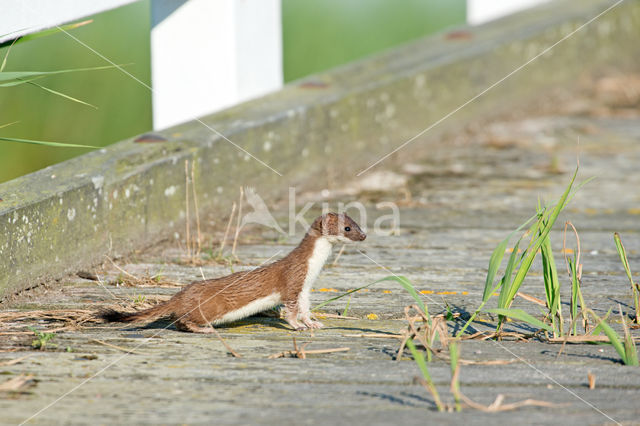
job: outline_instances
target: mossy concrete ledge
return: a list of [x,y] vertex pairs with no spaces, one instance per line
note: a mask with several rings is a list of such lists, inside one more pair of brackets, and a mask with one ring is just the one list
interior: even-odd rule
[[[255,187],[266,200],[287,196],[289,185],[310,188],[334,187],[355,178],[355,174],[461,105],[613,4],[603,0],[557,1],[477,28],[466,28],[417,41],[352,64],[293,83],[276,93],[203,118],[204,123],[190,122],[161,132],[167,141],[139,143],[131,139],[0,185],[0,296],[72,273],[105,260],[103,256],[124,254],[180,231],[185,215],[185,160],[195,162],[196,185],[201,208],[226,216],[241,184]],[[574,83],[579,76],[605,68],[636,69],[640,58],[640,2],[630,1],[620,4],[416,140],[389,160],[399,161],[410,156],[428,155],[428,143],[434,143],[442,132],[504,112],[513,105],[553,87]],[[233,142],[225,140],[207,127],[215,128]],[[251,155],[268,164],[270,168],[253,159]]]

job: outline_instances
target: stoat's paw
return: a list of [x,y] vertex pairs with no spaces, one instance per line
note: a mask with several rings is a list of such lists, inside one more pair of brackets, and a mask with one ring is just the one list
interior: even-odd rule
[[291,320],[286,322],[296,331],[300,331],[304,330],[308,328],[305,324],[298,322],[300,321],[295,320]]
[[324,327],[324,326],[321,322],[309,319],[303,322],[309,329],[319,329]]

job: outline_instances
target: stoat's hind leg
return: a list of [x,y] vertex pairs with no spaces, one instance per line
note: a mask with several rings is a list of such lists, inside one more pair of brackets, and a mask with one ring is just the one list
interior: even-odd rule
[[175,323],[177,329],[183,331],[206,334],[216,333],[212,326],[202,327],[193,322],[186,320],[182,320]]

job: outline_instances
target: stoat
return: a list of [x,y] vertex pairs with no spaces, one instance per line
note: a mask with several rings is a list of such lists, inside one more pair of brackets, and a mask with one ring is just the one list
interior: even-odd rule
[[224,277],[196,282],[187,286],[167,301],[149,309],[133,313],[120,312],[113,310],[102,311],[97,315],[105,321],[129,322],[154,320],[161,317],[171,317],[179,330],[202,333],[212,332],[210,325],[219,325],[239,320],[279,305],[284,305],[286,322],[296,330],[321,328],[323,324],[311,318],[309,297],[311,288],[328,258],[335,243],[350,243],[364,240],[366,236],[355,221],[345,214],[328,213],[316,219],[298,246],[285,257],[277,261],[250,271],[237,272]]

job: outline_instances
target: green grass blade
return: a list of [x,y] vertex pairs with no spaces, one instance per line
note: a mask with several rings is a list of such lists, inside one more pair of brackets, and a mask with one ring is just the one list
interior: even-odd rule
[[41,85],[32,81],[29,81],[28,83],[44,90],[50,93],[67,99],[93,108],[98,110],[98,107],[81,100],[75,98],[65,94]]
[[[575,321],[578,316],[578,303],[581,298],[580,289],[580,282],[578,278],[578,273],[577,271],[578,267],[575,263],[577,259],[573,259],[569,258],[568,261],[569,268],[571,275],[572,286],[571,293],[570,310],[573,327],[573,334],[577,336],[577,322]],[[582,309],[586,308],[582,304]]]
[[508,309],[504,308],[494,308],[485,310],[485,312],[492,313],[519,320],[526,322],[534,326],[548,331],[553,333],[553,328],[548,324],[546,324],[540,320],[532,316],[521,309],[513,308]]
[[513,236],[515,234],[520,231],[532,221],[536,216],[534,215],[509,234],[494,250],[490,258],[488,270],[483,293],[483,301],[486,301],[494,290],[492,290],[494,280],[507,248],[508,242]]
[[620,340],[617,334],[607,323],[603,321],[603,322],[598,324],[602,326],[602,330],[609,339],[616,351],[622,359],[625,364],[627,364],[627,358],[625,349],[623,344]]
[[449,345],[450,359],[451,372],[454,373],[458,363],[459,357],[459,352],[457,344],[455,341],[451,341]]
[[348,310],[349,309],[352,297],[352,295],[351,295],[348,300],[345,308],[342,314],[342,316],[347,316]]
[[632,288],[634,283],[633,279],[625,249],[623,245],[619,234],[616,232],[614,235],[614,240],[616,247],[618,253],[628,278],[632,285]]
[[13,142],[20,143],[41,145],[45,146],[54,147],[77,148],[99,149],[100,147],[91,146],[85,145],[73,144],[45,141],[29,140],[25,139],[2,137],[0,135],[0,141]]
[[327,300],[320,303],[311,309],[311,311],[315,311],[337,300],[347,296],[358,291],[366,288],[371,286],[372,285],[376,283],[374,282],[358,288],[351,290],[348,291],[340,295],[331,298]]
[[545,289],[546,300],[550,316],[554,317],[560,305],[559,301],[560,289],[560,283],[558,277],[556,265],[553,254],[549,237],[548,235],[543,241],[541,248],[541,252],[543,267],[543,274]]
[[17,40],[14,40],[10,45],[5,54],[2,62],[0,65],[0,72],[4,71],[5,68],[7,64],[8,57],[13,47]]
[[[456,342],[452,340],[449,344],[450,361],[450,365],[452,377],[454,376],[455,376],[456,370],[460,367],[458,366],[459,358],[459,350],[458,346]],[[454,381],[452,378],[451,389],[454,395],[455,403],[455,411],[461,411],[460,392],[460,386],[459,379]]]
[[418,351],[412,339],[406,341],[406,345],[410,350],[414,359],[422,374],[423,378],[429,382],[433,382],[424,356],[420,351]]
[[629,336],[625,336],[624,344],[627,362],[626,365],[638,366],[640,363],[638,357],[637,349],[636,348],[635,343],[631,335],[627,335]]
[[118,66],[109,65],[105,66],[91,67],[73,69],[69,69],[53,71],[22,71],[0,72],[0,87],[9,87],[27,83],[33,80],[53,75],[63,74],[86,71],[104,70],[114,68]]
[[506,307],[504,304],[506,295],[511,285],[513,275],[513,271],[517,263],[519,246],[522,239],[521,237],[514,246],[513,251],[510,256],[501,282],[501,290],[499,295],[498,304],[499,307]]
[[489,262],[489,266],[482,298],[483,301],[485,301],[489,298],[491,290],[493,286],[493,282],[500,266],[506,250],[509,238],[509,236],[499,244],[493,252],[490,258]]
[[411,283],[406,277],[403,276],[391,275],[375,282],[377,283],[385,281],[394,281],[401,285],[412,297],[416,303],[428,317],[428,307],[423,303],[423,302],[420,296]]
[[432,395],[437,406],[439,411],[444,411],[444,406],[441,401],[438,393],[434,383],[428,370],[427,364],[425,360],[424,356],[415,346],[414,341],[410,339],[406,341],[406,345],[411,352],[413,357],[421,372],[424,379],[427,384],[427,388]]
[[[598,324],[591,332],[592,335],[598,335],[603,332],[603,328]],[[602,317],[602,321],[606,321],[609,317],[612,311],[612,308],[609,308],[609,309],[605,315],[606,316]]]
[[625,348],[618,335],[604,320],[599,318],[593,311],[589,311],[598,323],[598,327],[603,331],[625,364],[628,364],[627,360],[628,361],[626,353]]
[[614,241],[620,258],[628,278],[630,282],[632,291],[632,295],[634,306],[636,319],[635,320],[636,323],[640,323],[640,285],[634,282],[633,278],[628,261],[625,248],[618,233],[614,233]]
[[317,310],[332,302],[347,296],[353,293],[384,281],[394,281],[402,285],[402,286],[413,298],[418,306],[428,315],[428,309],[411,283],[405,276],[389,276],[384,278],[352,290],[350,290],[340,295],[331,298],[325,301],[320,303],[310,310],[314,311]]
[[572,187],[578,172],[578,166],[575,170],[570,182],[562,196],[545,221],[543,220],[544,225],[538,237],[526,256],[523,260],[514,280],[508,295],[508,300],[512,301],[523,282],[532,264],[534,259],[544,240],[546,238],[554,224],[558,216],[565,206]]
[[639,364],[638,355],[635,343],[632,336],[628,331],[625,323],[625,336],[624,341],[625,355],[627,360],[626,365],[638,366]]
[[637,350],[632,336],[623,315],[621,306],[622,305],[618,304],[621,321],[623,326],[624,336],[623,344],[625,349],[626,365],[639,366]]

